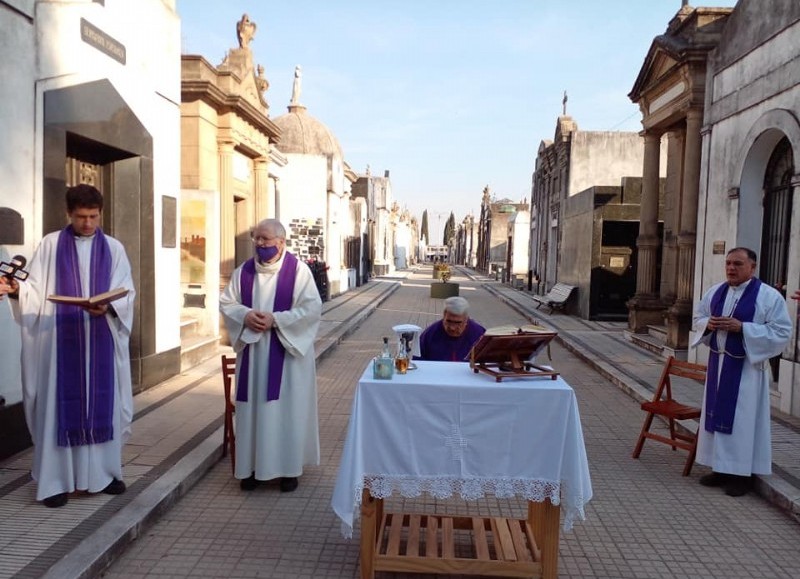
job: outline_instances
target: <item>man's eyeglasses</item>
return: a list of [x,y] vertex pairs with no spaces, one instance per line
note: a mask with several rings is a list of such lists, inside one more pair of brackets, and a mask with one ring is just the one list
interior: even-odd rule
[[264,245],[272,243],[279,238],[273,237],[251,236],[251,240],[257,245]]
[[466,324],[467,320],[467,319],[456,320],[449,318],[445,318],[444,317],[443,322],[448,325],[458,326]]

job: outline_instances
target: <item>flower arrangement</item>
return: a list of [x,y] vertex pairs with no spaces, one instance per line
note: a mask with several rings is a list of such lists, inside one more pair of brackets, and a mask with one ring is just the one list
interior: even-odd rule
[[450,269],[446,263],[438,262],[433,264],[433,279],[441,279],[443,274],[447,271],[449,275]]
[[430,293],[432,298],[444,299],[450,297],[459,295],[459,283],[449,282],[454,271],[447,264],[441,263],[434,264],[434,278],[438,278],[442,283],[432,283],[430,287]]

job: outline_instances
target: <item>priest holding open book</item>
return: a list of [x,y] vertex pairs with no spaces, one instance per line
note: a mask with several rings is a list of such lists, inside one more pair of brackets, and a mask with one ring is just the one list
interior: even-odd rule
[[122,446],[129,436],[133,410],[129,347],[133,318],[134,289],[129,262],[122,244],[104,233],[99,226],[103,204],[102,194],[94,187],[83,184],[67,189],[66,204],[69,225],[44,237],[29,265],[29,277],[22,283],[6,279],[0,282],[16,298],[15,313],[22,329],[23,400],[27,422],[34,444],[32,475],[37,484],[37,498],[50,508],[66,505],[70,493],[79,490],[95,493],[120,494],[125,491],[121,462]]

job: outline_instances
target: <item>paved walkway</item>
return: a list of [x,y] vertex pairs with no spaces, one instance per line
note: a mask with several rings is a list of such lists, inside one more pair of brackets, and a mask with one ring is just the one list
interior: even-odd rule
[[[557,313],[547,314],[534,301],[529,293],[498,284],[487,284],[487,289],[530,320],[557,330],[559,342],[639,402],[651,399],[664,365],[664,358],[632,344],[626,340],[623,333],[627,326],[626,322],[595,322]],[[773,475],[756,477],[756,492],[800,521],[800,419],[772,410]],[[682,401],[698,406],[702,404],[702,389],[676,381],[675,396]],[[658,444],[647,441],[644,452]],[[483,276],[470,274],[475,280],[488,280]]]
[[[50,510],[35,502],[29,474],[30,450],[0,464],[0,577],[96,577],[112,561],[104,577],[358,577],[358,542],[343,540],[329,504],[357,377],[395,323],[415,323],[423,327],[441,316],[441,300],[429,299],[430,267],[393,278],[383,278],[326,303],[317,343],[322,466],[308,469],[297,492],[287,496],[268,486],[243,494],[231,477],[229,462],[220,460],[222,399],[218,359],[213,359],[136,397],[134,436],[125,451],[125,476],[130,490],[121,496],[91,495],[72,497],[66,508]],[[562,577],[800,577],[800,528],[797,518],[800,436],[790,420],[778,417],[774,422],[776,474],[761,481],[757,490],[782,508],[778,509],[754,494],[736,500],[695,483],[707,469],[697,466],[690,477],[679,476],[685,455],[648,441],[639,461],[629,458],[643,417],[636,399],[648,396],[664,362],[624,342],[621,324],[587,322],[566,316],[539,314],[529,295],[489,279],[462,272],[453,277],[473,306],[473,316],[487,326],[522,323],[530,318],[558,329],[560,343],[552,347],[553,364],[575,389],[579,399],[595,495],[587,511],[587,520],[562,537],[560,567]],[[489,514],[523,516],[525,506],[513,501],[486,499],[476,505],[422,498],[417,501],[397,500],[426,510],[436,505],[464,512],[476,508]]]

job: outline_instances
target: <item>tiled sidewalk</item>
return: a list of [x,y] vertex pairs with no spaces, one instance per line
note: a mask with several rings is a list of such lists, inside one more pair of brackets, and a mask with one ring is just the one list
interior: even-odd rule
[[[660,444],[647,447],[638,461],[630,457],[643,416],[636,401],[559,343],[552,347],[552,364],[574,388],[578,399],[594,490],[585,521],[577,523],[573,531],[561,534],[559,576],[573,578],[800,577],[800,524],[754,494],[735,499],[696,483],[706,469],[697,466],[689,478],[680,476],[685,455]],[[307,469],[296,492],[287,496],[271,484],[244,494],[231,476],[228,462],[219,462],[186,496],[132,544],[104,575],[108,579],[223,577],[234,579],[249,577],[335,579],[359,577],[359,529],[357,525],[352,540],[341,538],[339,521],[330,509],[330,502],[358,376],[396,323],[414,323],[423,327],[440,316],[442,301],[429,299],[430,269],[419,269],[354,332],[318,364],[322,465]],[[417,499],[387,498],[387,510],[511,517],[523,516],[526,506],[520,501],[487,497],[479,501],[439,500],[424,496]],[[473,317],[487,326],[524,323],[526,317],[486,290],[496,284],[455,275],[453,280],[461,284],[461,294],[471,300]],[[430,575],[377,573],[377,579],[439,577]]]
[[[537,308],[529,293],[513,289],[508,286],[485,281],[487,289],[523,315],[538,323],[551,327],[558,332],[558,340],[573,353],[621,388],[639,402],[651,399],[663,368],[664,359],[632,344],[624,338],[623,333],[627,326],[624,322],[588,321],[557,313],[548,314]],[[773,476],[757,476],[756,492],[800,521],[800,420],[773,410],[772,428],[773,450]],[[676,382],[676,398],[698,406],[702,403],[702,389]],[[475,280],[488,280],[484,276],[469,275]],[[651,443],[645,445],[645,453]]]
[[[79,494],[71,497],[67,507],[49,510],[35,500],[35,486],[29,475],[32,453],[30,449],[0,463],[0,578],[49,576],[55,578],[92,576],[147,525],[192,487],[220,459],[223,404],[219,358],[215,357],[136,396],[133,435],[123,452],[124,473],[128,491],[120,496]],[[323,317],[316,343],[317,358],[325,356],[400,285],[395,279],[377,280],[354,293],[323,303]]]
[[[28,478],[29,452],[0,464],[0,577],[95,577],[113,560],[106,577],[358,577],[358,542],[343,540],[329,504],[357,377],[396,323],[414,323],[424,327],[441,315],[441,300],[429,299],[430,267],[380,280],[326,304],[317,344],[322,465],[305,472],[298,491],[287,496],[270,487],[243,494],[231,476],[229,462],[220,460],[222,394],[217,358],[136,397],[134,439],[125,452],[127,493],[118,497],[99,495],[74,498],[65,509],[48,510],[34,501],[33,485]],[[629,458],[643,417],[635,398],[647,395],[664,362],[624,342],[621,324],[587,322],[559,314],[538,313],[529,295],[484,277],[459,272],[452,280],[461,284],[461,294],[471,300],[473,316],[487,326],[521,323],[530,318],[557,328],[562,345],[553,346],[553,363],[578,393],[595,494],[584,522],[562,537],[560,570],[563,577],[800,577],[800,524],[754,495],[735,500],[696,484],[703,467],[696,467],[690,478],[680,476],[684,455],[661,445],[646,446],[639,461]],[[770,476],[769,488],[785,485],[781,497],[798,497],[792,483],[800,447],[797,430],[785,425],[786,431],[775,430],[776,469],[788,469],[790,477]],[[500,516],[518,515],[524,504],[488,498],[474,505],[422,498],[403,508],[426,510],[435,507],[457,512],[479,511]]]

